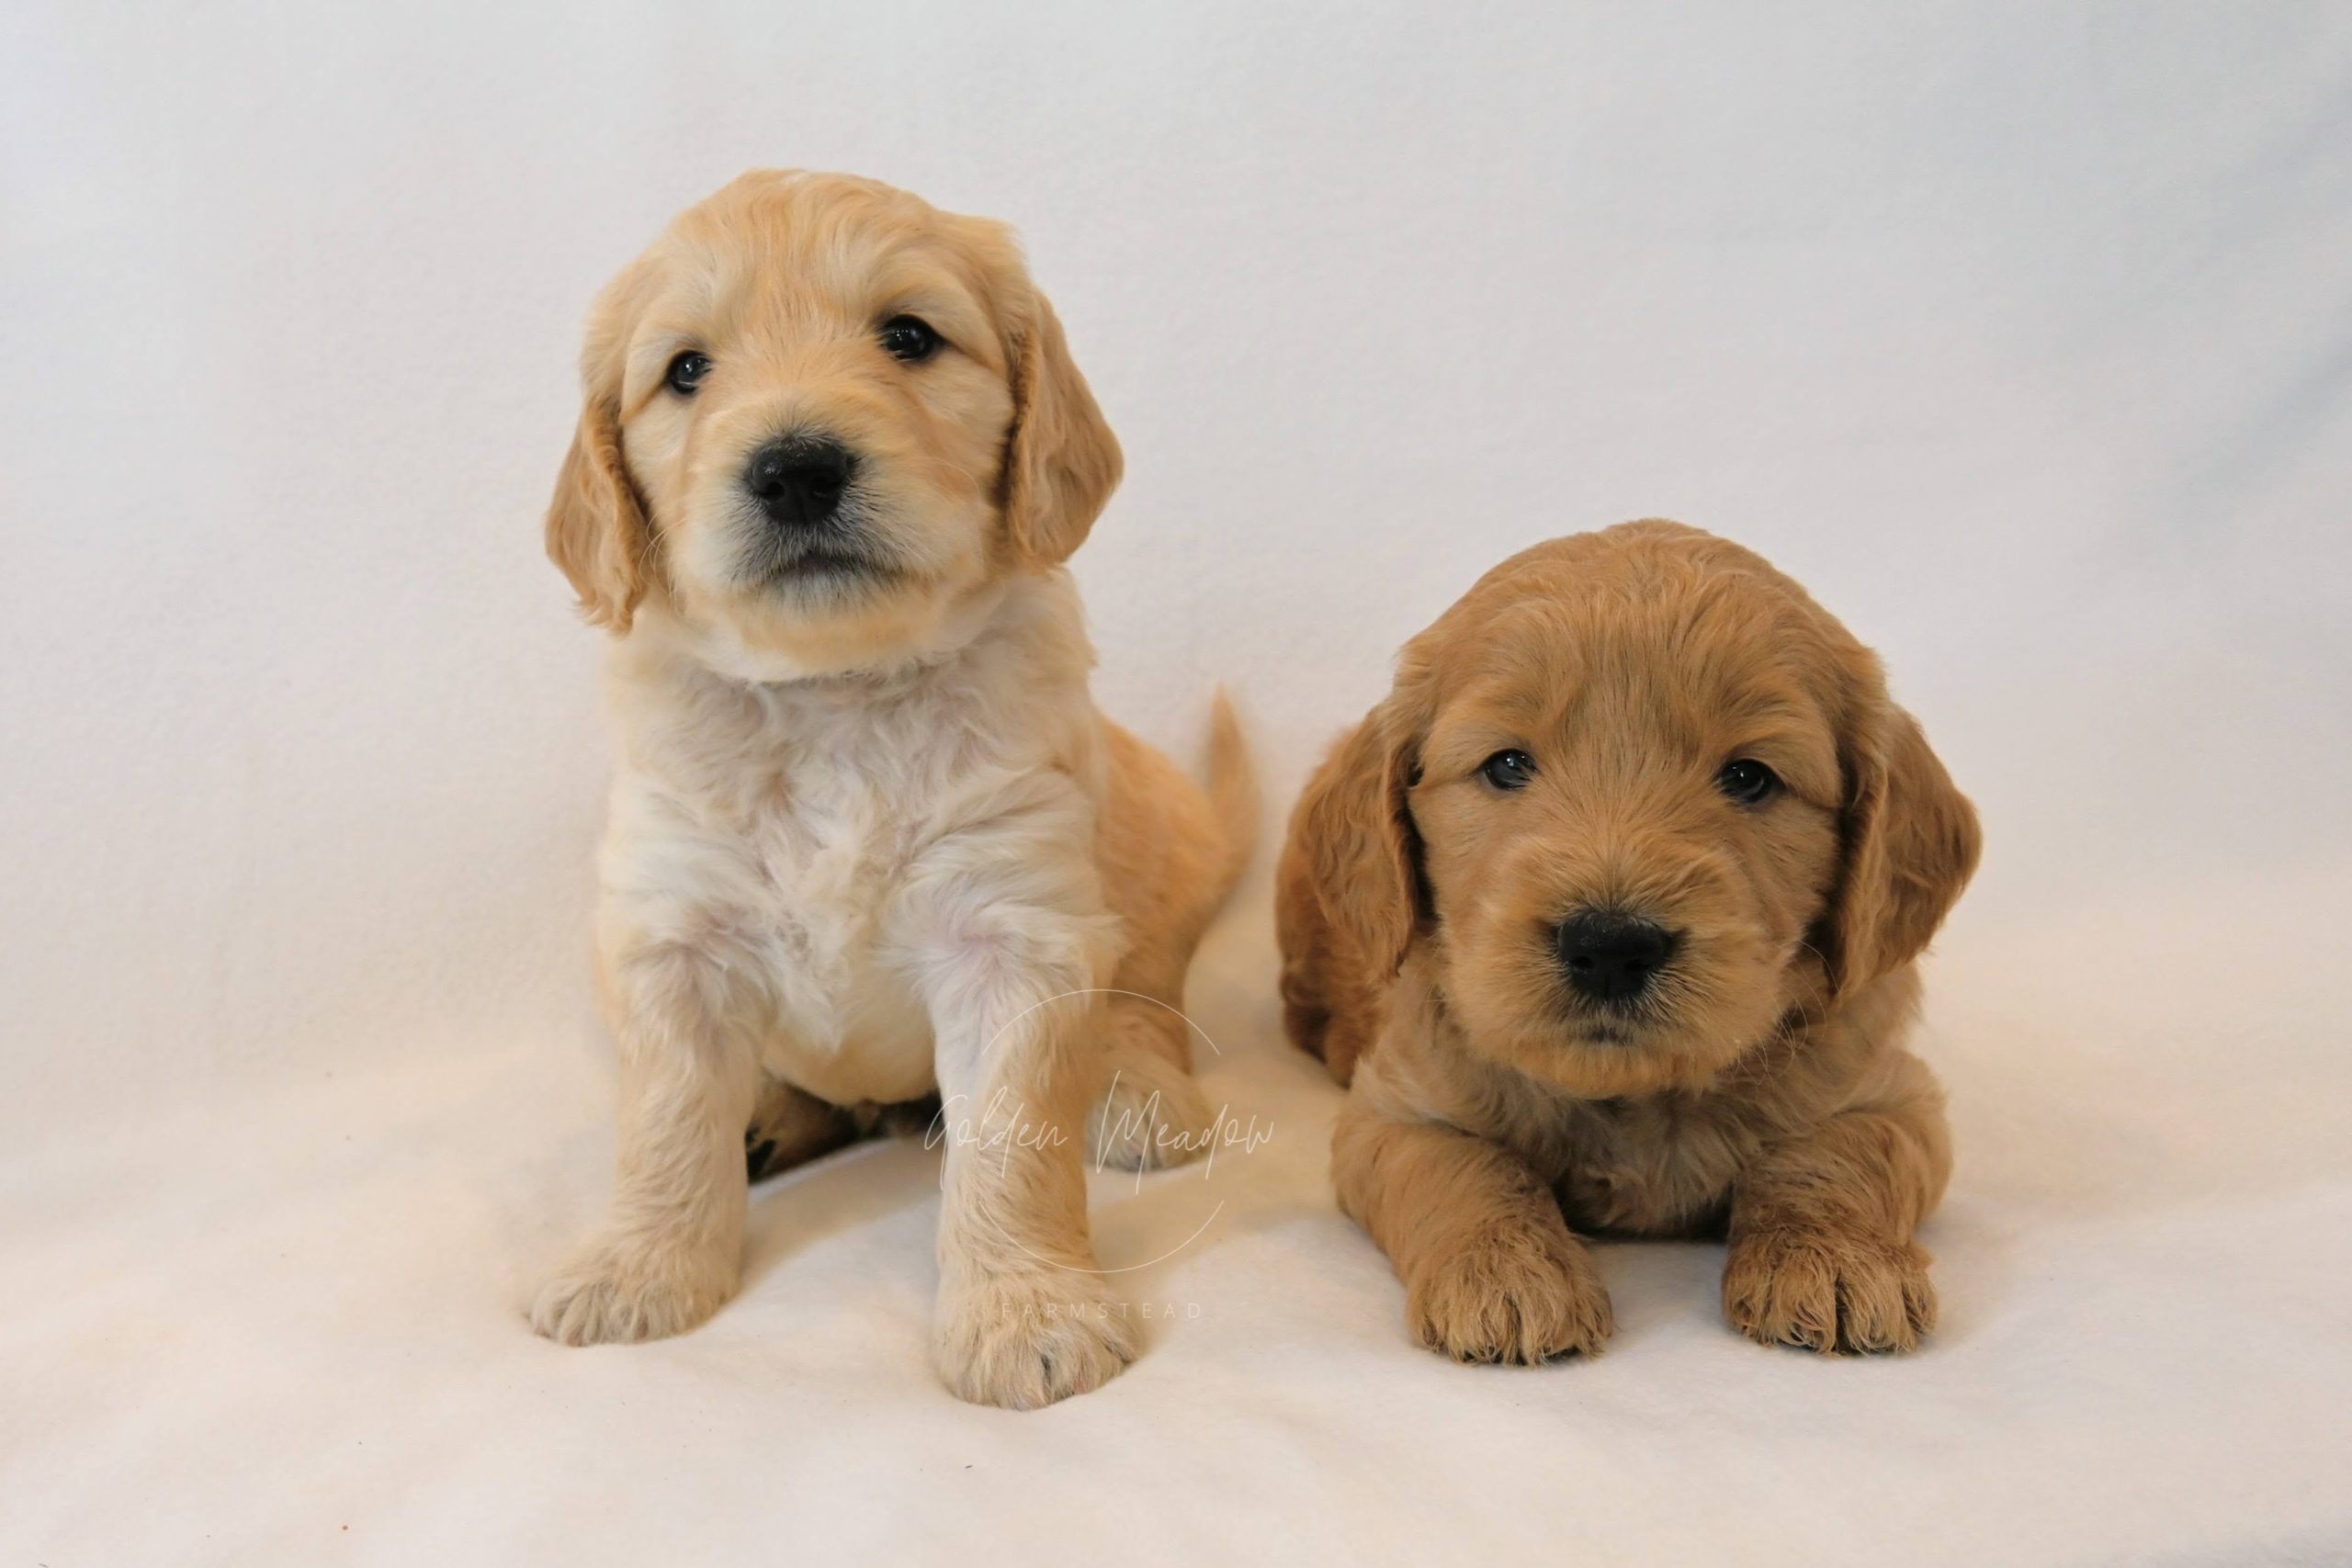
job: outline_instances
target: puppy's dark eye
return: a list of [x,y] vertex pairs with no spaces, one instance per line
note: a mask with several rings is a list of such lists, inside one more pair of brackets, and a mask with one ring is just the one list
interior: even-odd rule
[[711,368],[711,360],[700,352],[689,351],[675,355],[665,372],[664,384],[673,391],[683,397],[691,397]]
[[919,364],[932,357],[943,345],[944,340],[928,323],[913,316],[900,315],[885,321],[879,331],[878,340],[884,350],[903,363]]
[[1737,759],[1726,764],[1717,775],[1716,784],[1725,795],[1740,805],[1755,806],[1769,798],[1782,787],[1778,776],[1765,764],[1752,759]]
[[1495,789],[1515,791],[1524,788],[1535,776],[1537,770],[1534,760],[1523,750],[1507,749],[1493,755],[1481,764],[1480,773]]

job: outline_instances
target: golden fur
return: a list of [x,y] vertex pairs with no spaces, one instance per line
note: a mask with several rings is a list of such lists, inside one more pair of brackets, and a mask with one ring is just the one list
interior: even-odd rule
[[[1120,450],[1004,226],[939,211],[903,191],[843,175],[752,173],[685,213],[601,296],[583,350],[583,411],[547,519],[547,545],[592,620],[614,633],[610,683],[622,749],[602,863],[599,990],[620,1046],[622,1094],[616,1190],[608,1225],[546,1283],[530,1312],[538,1331],[569,1343],[634,1339],[692,1328],[735,1291],[741,1270],[749,1145],[763,1172],[814,1156],[876,1125],[876,1105],[939,1095],[945,1152],[935,1361],[960,1396],[1029,1407],[1099,1385],[1136,1353],[1131,1328],[1091,1265],[1081,1164],[1090,1134],[1102,1156],[1135,1166],[1183,1157],[1209,1118],[1188,1073],[1181,991],[1193,946],[1246,858],[1256,807],[1237,728],[1220,699],[1212,732],[1209,794],[1096,710],[1087,689],[1091,656],[1064,561],[1084,538],[1120,478]],[[816,431],[855,455],[833,538],[849,565],[812,565],[749,496],[745,464],[764,443]],[[945,345],[916,364],[884,351],[883,323],[910,315],[930,323]],[[710,360],[700,385],[682,391],[664,378],[682,352]]]
[[[1404,650],[1393,693],[1337,746],[1296,805],[1277,892],[1286,1029],[1352,1088],[1334,1138],[1340,1202],[1388,1253],[1407,1288],[1409,1325],[1421,1342],[1460,1358],[1531,1361],[1599,1348],[1611,1329],[1610,1303],[1576,1230],[1645,1235],[1728,1235],[1724,1307],[1750,1337],[1828,1350],[1911,1348],[1934,1322],[1934,1297],[1913,1231],[1941,1196],[1950,1159],[1939,1088],[1903,1043],[1919,995],[1914,963],[1964,886],[1979,854],[1976,819],[1910,716],[1889,702],[1877,660],[1796,585],[1747,549],[1693,529],[1655,520],[1552,541],[1504,561]],[[1638,1006],[1587,1002],[1566,985],[1552,932],[1576,910],[1627,908],[1681,934]],[[1726,796],[1716,775],[1741,758],[1766,762],[1785,787],[1754,807]],[[1510,748],[1534,759],[1532,782],[1506,791],[1481,775],[1482,762]]]

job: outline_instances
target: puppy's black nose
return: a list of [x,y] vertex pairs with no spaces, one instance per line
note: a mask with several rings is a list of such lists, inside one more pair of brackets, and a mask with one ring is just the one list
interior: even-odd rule
[[1615,909],[1587,909],[1559,925],[1555,937],[1558,957],[1572,987],[1586,998],[1603,1002],[1626,1002],[1641,995],[1678,947],[1680,935],[1646,919]]
[[843,446],[829,437],[797,434],[774,440],[755,451],[744,468],[743,483],[772,522],[781,526],[808,526],[821,522],[832,514],[855,468],[854,457]]

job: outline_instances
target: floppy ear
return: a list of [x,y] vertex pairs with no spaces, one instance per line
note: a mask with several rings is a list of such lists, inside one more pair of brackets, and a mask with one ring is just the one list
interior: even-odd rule
[[1297,808],[1297,829],[1324,912],[1334,926],[1347,931],[1383,979],[1396,975],[1422,920],[1425,902],[1419,863],[1419,840],[1407,806],[1407,792],[1418,775],[1419,737],[1405,721],[1399,698],[1392,695],[1349,735],[1313,778]]
[[1982,838],[1973,808],[1955,786],[1912,716],[1881,697],[1868,704],[1848,756],[1849,795],[1842,827],[1843,864],[1822,934],[1835,995],[1842,997],[1919,955],[1964,888],[1978,862]]
[[1004,508],[1012,547],[1024,558],[1042,564],[1058,564],[1077,550],[1118,484],[1123,469],[1122,451],[1068,349],[1062,328],[1049,302],[1022,276],[1008,283],[1007,333],[1013,412],[1004,464]]
[[643,593],[652,540],[640,501],[627,470],[619,432],[623,359],[628,329],[623,318],[631,276],[626,274],[602,296],[594,314],[582,359],[583,405],[574,439],[560,469],[546,521],[546,551],[570,581],[589,621],[616,632],[627,632]]

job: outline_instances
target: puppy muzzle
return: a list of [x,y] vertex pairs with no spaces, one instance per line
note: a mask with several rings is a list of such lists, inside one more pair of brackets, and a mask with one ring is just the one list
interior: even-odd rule
[[1647,993],[1681,944],[1682,934],[1643,917],[1617,908],[1587,908],[1575,913],[1555,929],[1554,945],[1558,963],[1571,988],[1582,998],[1613,1010],[1633,1007]]
[[826,525],[835,518],[858,467],[856,456],[837,440],[819,433],[795,433],[770,441],[752,453],[744,467],[741,482],[770,524],[782,531],[801,531]]

